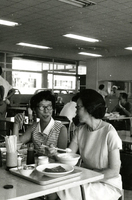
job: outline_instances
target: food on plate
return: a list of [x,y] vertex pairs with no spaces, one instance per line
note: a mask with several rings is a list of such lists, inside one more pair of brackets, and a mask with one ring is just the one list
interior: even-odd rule
[[23,170],[31,170],[35,168],[36,167],[32,166],[24,165],[23,168]]
[[30,175],[35,169],[35,165],[25,165],[18,167],[18,171],[21,172],[19,173],[25,176],[30,176]]
[[59,166],[52,168],[45,168],[44,170],[45,172],[49,172],[52,173],[50,172],[55,173],[59,173],[66,172],[66,171],[63,167]]

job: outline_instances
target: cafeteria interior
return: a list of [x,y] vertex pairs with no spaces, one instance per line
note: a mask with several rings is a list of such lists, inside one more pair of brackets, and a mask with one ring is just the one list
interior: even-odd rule
[[[91,81],[91,89],[93,84],[96,85],[98,79],[99,81],[99,76],[94,78],[95,83],[89,79],[90,76],[95,76],[95,72],[96,68],[89,73],[88,64],[86,63],[81,64],[79,67],[74,63],[69,64],[65,63],[61,63],[65,71],[65,67],[75,70],[73,71],[78,71],[78,75],[73,73],[73,77],[68,79],[69,75],[65,75],[62,68],[61,75],[57,74],[58,70],[54,70],[57,75],[52,75],[52,71],[49,67],[55,65],[55,68],[59,67],[60,63],[47,62],[43,61],[43,68],[42,72],[35,72],[35,76],[33,78],[32,75],[33,71],[29,72],[20,68],[23,62],[25,66],[32,65],[32,61],[34,63],[31,59],[27,60],[13,58],[13,59],[9,61],[11,65],[5,64],[8,65],[8,69],[3,67],[4,76],[16,90],[15,94],[10,98],[10,103],[7,108],[7,117],[14,117],[17,113],[25,111],[27,116],[27,109],[29,105],[29,101],[33,94],[37,93],[43,90],[52,90],[56,96],[58,100],[56,103],[56,116],[59,116],[59,114],[64,105],[70,101],[76,92],[80,91],[85,88],[89,88],[90,83]],[[132,193],[132,183],[130,178],[128,182],[128,178],[131,174],[132,164],[132,141],[131,134],[130,130],[117,130],[119,134],[123,140],[123,146],[125,149],[121,152],[122,164],[122,174],[124,182],[124,192],[125,200],[130,200]],[[107,113],[111,114],[112,109],[117,103],[120,92],[125,92],[129,95],[127,100],[132,103],[132,86],[131,81],[121,80],[123,81],[113,80],[100,80],[97,85],[104,84],[108,95],[106,98]],[[113,95],[112,87],[114,85],[116,85],[118,89]],[[1,64],[7,54],[4,53],[0,55],[2,59]],[[63,81],[59,79],[63,75],[64,77]],[[14,68],[17,64],[18,69]],[[34,61],[38,64],[40,61]],[[114,73],[111,69],[110,73]],[[54,79],[50,77],[54,76]],[[98,89],[98,87],[92,89]],[[118,118],[115,119],[117,122]],[[112,121],[108,121],[111,123],[114,119]]]
[[[103,120],[108,122],[115,126],[118,134],[122,141],[123,148],[120,152],[121,158],[121,168],[120,172],[122,176],[123,183],[124,195],[121,200],[128,200],[132,199],[132,117],[121,115],[117,112],[112,111],[119,101],[119,95],[124,92],[128,94],[128,102],[132,103],[132,73],[131,32],[131,23],[132,4],[131,0],[96,0],[92,1],[86,0],[42,0],[32,1],[0,0],[0,33],[1,37],[0,46],[0,65],[3,71],[2,76],[15,89],[15,93],[9,100],[6,112],[5,119],[0,119],[0,140],[3,141],[5,136],[12,134],[14,120],[14,116],[18,113],[25,113],[26,117],[21,132],[23,132],[29,125],[28,110],[31,97],[41,91],[46,90],[52,91],[56,97],[56,108],[54,114],[55,118],[61,120],[68,130],[68,143],[71,139],[72,131],[69,120],[65,117],[60,117],[59,115],[64,106],[69,102],[76,93],[85,89],[90,88],[98,91],[100,85],[104,85],[107,93],[105,100],[106,102],[106,113]],[[10,198],[14,195],[11,189],[8,189],[6,199]],[[118,123],[123,124],[123,130],[119,127]],[[78,40],[73,36],[80,36]],[[3,181],[7,175],[3,174]],[[15,184],[15,177],[12,182]],[[116,90],[112,89],[116,86]],[[30,182],[26,184],[30,186]],[[34,191],[31,188],[31,193]]]

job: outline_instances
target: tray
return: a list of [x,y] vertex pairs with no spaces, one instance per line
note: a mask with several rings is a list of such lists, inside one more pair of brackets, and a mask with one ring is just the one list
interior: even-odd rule
[[34,170],[30,176],[25,176],[21,174],[20,173],[18,169],[17,170],[17,166],[16,168],[11,168],[10,171],[12,174],[27,180],[35,183],[41,185],[47,185],[49,184],[58,182],[64,180],[64,181],[68,179],[68,181],[71,177],[72,179],[75,178],[75,181],[78,177],[79,179],[82,172],[81,169],[73,169],[75,170],[70,173],[66,175],[59,177],[54,177],[56,178],[46,176],[42,173],[37,171],[38,170]]

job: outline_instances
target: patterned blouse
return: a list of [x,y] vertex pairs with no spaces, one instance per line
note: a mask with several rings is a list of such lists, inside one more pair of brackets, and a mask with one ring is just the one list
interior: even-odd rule
[[[35,149],[36,149],[40,152],[42,152],[42,150],[40,150],[41,145],[43,144],[48,146],[52,143],[56,148],[57,145],[60,132],[60,129],[64,126],[60,121],[56,121],[52,119],[51,118],[52,122],[52,123],[50,122],[48,126],[52,125],[53,126],[49,129],[48,133],[49,134],[45,133],[45,129],[42,133],[40,130],[40,123],[38,122],[33,124],[32,127],[32,141],[34,144]],[[44,154],[44,151],[43,152]]]

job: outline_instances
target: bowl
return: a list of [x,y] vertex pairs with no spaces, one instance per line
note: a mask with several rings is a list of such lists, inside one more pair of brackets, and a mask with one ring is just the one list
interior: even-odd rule
[[79,154],[71,153],[59,153],[61,154],[57,154],[57,158],[60,163],[67,164],[73,166],[75,166],[78,162],[80,158],[80,155]]
[[35,165],[33,164],[31,165],[24,165],[20,167],[18,167],[18,169],[20,173],[21,174],[25,176],[30,176],[31,174],[35,169]]

